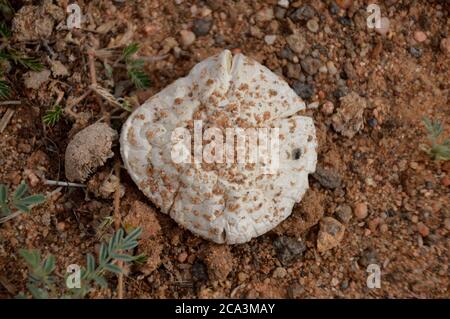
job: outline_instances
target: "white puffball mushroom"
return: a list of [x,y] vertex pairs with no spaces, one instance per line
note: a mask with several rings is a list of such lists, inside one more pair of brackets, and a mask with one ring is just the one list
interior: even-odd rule
[[66,149],[65,156],[65,174],[67,179],[72,182],[82,182],[86,180],[88,176],[105,163],[110,158],[114,155],[111,149],[114,141],[118,138],[117,132],[104,123],[95,123],[78,132],[69,143]]
[[[122,157],[127,171],[139,188],[163,213],[168,214],[180,225],[200,236],[218,243],[236,244],[246,242],[269,231],[290,215],[294,204],[300,201],[308,187],[308,174],[315,171],[317,157],[316,150],[317,145],[313,120],[309,117],[297,115],[297,111],[305,110],[305,104],[284,80],[257,62],[241,54],[232,55],[230,51],[226,50],[197,64],[186,77],[179,79],[152,97],[134,111],[123,126],[120,140]],[[203,129],[216,127],[223,131],[227,128],[279,128],[278,168],[271,174],[264,172],[267,163],[257,162],[251,165],[240,162],[207,163],[193,160],[177,164],[171,157],[173,131],[178,128],[184,128],[194,133],[194,121],[202,120]]]

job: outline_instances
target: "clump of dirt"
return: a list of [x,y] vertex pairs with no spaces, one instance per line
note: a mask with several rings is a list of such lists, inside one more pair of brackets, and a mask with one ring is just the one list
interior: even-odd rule
[[[103,171],[96,174],[90,179],[87,184],[87,190],[91,193],[97,198],[110,199],[112,198],[116,190],[118,179],[118,177],[108,171]],[[119,185],[120,191],[119,196],[123,197],[125,190],[124,186],[121,184]]]
[[204,261],[207,267],[208,271],[208,276],[211,280],[218,281],[224,281],[233,269],[234,264],[233,260],[233,256],[228,245],[209,244],[203,253],[205,257],[204,256]]
[[286,234],[292,236],[300,236],[306,232],[309,229],[318,223],[324,214],[324,209],[323,205],[324,197],[322,193],[317,190],[311,188],[306,193],[300,204],[294,207],[293,212],[290,218],[280,224],[274,231],[278,234]]
[[332,122],[333,128],[344,136],[351,138],[357,133],[364,127],[364,116],[363,118],[364,111],[367,106],[366,100],[353,91],[351,93],[340,99],[340,106],[337,111],[332,117]]
[[42,6],[32,5],[23,6],[17,13],[14,18],[12,24],[12,29],[14,32],[14,36],[17,41],[36,41],[50,38],[56,23],[62,20],[65,15],[63,9],[58,6],[53,4],[51,0],[45,0]]
[[138,254],[143,254],[146,258],[146,262],[139,266],[139,271],[147,275],[151,274],[160,265],[161,261],[160,255],[163,248],[161,241],[161,227],[157,218],[156,217],[156,212],[149,206],[139,201],[135,201],[132,205],[127,215],[123,221],[123,224],[126,230],[142,227],[142,233],[139,241]]

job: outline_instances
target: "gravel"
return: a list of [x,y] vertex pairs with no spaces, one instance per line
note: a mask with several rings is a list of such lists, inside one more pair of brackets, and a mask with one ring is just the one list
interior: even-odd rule
[[195,21],[194,19],[193,30],[194,34],[199,37],[200,36],[206,36],[209,32],[211,29],[213,24],[212,20],[206,19],[196,19]]
[[377,252],[372,248],[367,248],[361,253],[358,260],[358,264],[363,267],[366,268],[371,264],[379,264],[379,260]]
[[286,59],[292,62],[294,61],[295,55],[293,51],[288,47],[284,47],[283,50],[282,48],[279,54],[279,57],[283,59]]
[[298,54],[302,53],[306,45],[306,39],[304,35],[300,33],[296,32],[297,33],[292,34],[287,37],[286,36],[286,41],[289,46],[292,50],[294,52]]
[[208,279],[207,269],[204,263],[199,261],[196,261],[192,266],[191,272],[193,281],[196,282],[207,281]]
[[299,78],[301,74],[301,68],[300,64],[288,63],[286,67],[285,68],[285,75],[289,78],[295,79],[299,79]]
[[352,209],[350,205],[344,204],[337,206],[335,213],[337,217],[342,223],[347,224],[349,223],[353,215]]
[[342,180],[340,176],[336,171],[318,166],[315,173],[311,175],[313,178],[319,182],[319,184],[325,188],[330,189],[336,189],[341,187]]
[[319,25],[317,20],[315,19],[309,19],[306,25],[309,31],[314,32],[312,33],[317,33],[319,29]]
[[290,3],[289,4],[289,0],[279,0],[278,3],[279,6],[284,8],[288,8]]
[[289,265],[302,257],[306,247],[303,241],[300,241],[295,238],[284,236],[282,236],[275,239],[273,243],[278,258],[283,265]]
[[286,15],[287,9],[280,7],[276,6],[274,10],[274,15],[276,19],[280,20],[284,20]]
[[352,21],[349,17],[345,16],[341,17],[338,18],[339,23],[343,25],[344,26],[350,26],[352,25]]
[[301,59],[301,64],[302,70],[304,70],[307,74],[311,75],[315,75],[318,71],[321,65],[321,61],[318,59],[309,56],[302,60]]
[[333,248],[339,245],[343,238],[344,238],[345,226],[333,218],[331,217],[324,217],[320,223],[320,228],[318,236],[317,244],[317,248],[318,252],[324,252]]
[[265,43],[268,45],[273,45],[275,42],[277,38],[277,36],[275,35],[266,35],[264,38]]
[[328,72],[330,75],[334,75],[337,74],[338,70],[337,69],[332,61],[328,61],[326,64]]
[[415,47],[411,47],[409,49],[409,53],[414,57],[416,58],[420,58],[422,56],[423,50],[421,48]]
[[310,84],[305,84],[299,81],[296,81],[292,86],[293,89],[302,99],[307,100],[311,98],[314,94],[314,89],[312,85]]
[[295,22],[307,21],[308,20],[315,16],[315,11],[311,6],[307,5],[304,5],[294,11],[290,16],[291,19]]
[[364,202],[360,202],[355,205],[354,212],[356,218],[361,220],[366,218],[368,215],[368,208],[366,203]]
[[181,38],[181,42],[183,46],[188,47],[194,43],[196,39],[196,34],[191,31],[185,30],[181,30],[180,33]]

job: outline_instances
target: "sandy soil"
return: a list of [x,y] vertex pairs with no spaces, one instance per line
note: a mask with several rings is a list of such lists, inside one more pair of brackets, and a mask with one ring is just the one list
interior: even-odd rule
[[[86,54],[88,48],[122,47],[134,40],[142,45],[138,55],[149,57],[145,69],[153,83],[149,89],[137,91],[119,75],[112,84],[104,69],[101,56],[96,57],[97,81],[120,96],[131,96],[142,102],[190,70],[199,61],[226,48],[252,57],[286,79],[309,106],[307,114],[314,118],[319,142],[318,172],[310,177],[310,189],[289,218],[271,232],[242,245],[219,246],[196,237],[159,212],[139,191],[123,169],[121,175],[124,194],[120,202],[122,219],[131,225],[144,221],[148,237],[138,249],[149,257],[144,267],[132,266],[126,276],[124,295],[129,298],[387,298],[449,298],[450,162],[435,162],[418,147],[428,139],[421,119],[425,116],[442,121],[448,135],[450,126],[449,81],[450,33],[449,6],[447,1],[386,1],[380,4],[381,14],[391,22],[385,35],[366,27],[366,1],[291,1],[287,9],[279,5],[277,0],[237,1],[212,0],[94,1],[79,1],[84,17],[81,30],[56,30],[66,19],[57,9],[44,19],[54,19],[49,31],[43,27],[43,34],[30,34],[14,41],[14,47],[40,59],[52,74],[35,89],[30,87],[23,69],[13,68],[6,74],[14,89],[11,99],[22,101],[16,106],[0,106],[0,119],[10,107],[16,110],[7,127],[0,135],[0,181],[13,189],[24,179],[31,185],[32,192],[49,194],[49,200],[28,214],[0,225],[0,297],[9,299],[25,289],[28,271],[18,252],[20,248],[38,248],[43,255],[54,254],[57,260],[57,273],[62,279],[67,265],[74,263],[84,264],[84,254],[98,250],[99,238],[107,238],[112,229],[99,226],[113,211],[113,198],[74,188],[44,186],[44,179],[64,180],[64,154],[67,144],[76,132],[105,115],[114,108],[91,95],[73,107],[74,112],[81,115],[77,121],[67,113],[54,127],[46,127],[40,119],[62,91],[61,105],[83,94],[91,83]],[[381,289],[369,289],[366,284],[368,264],[378,264],[381,269]],[[89,294],[91,298],[116,297],[117,277],[108,276],[110,289],[98,289]],[[122,110],[112,115],[111,126],[118,130],[129,113]],[[106,177],[113,171],[114,158],[99,170]],[[360,105],[367,106],[349,121],[342,119]],[[41,1],[15,1],[15,9],[34,3],[42,7]],[[344,231],[343,237],[333,233],[335,219],[339,222],[338,232]],[[68,1],[54,1],[63,13]],[[58,60],[67,71],[55,70]],[[116,145],[113,153],[120,154]]]

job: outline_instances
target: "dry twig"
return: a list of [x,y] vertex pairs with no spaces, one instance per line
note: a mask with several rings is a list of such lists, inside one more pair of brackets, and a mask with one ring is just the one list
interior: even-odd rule
[[2,133],[9,123],[13,116],[15,112],[15,110],[11,108],[8,108],[7,110],[0,121],[0,134]]
[[[120,160],[117,158],[115,162],[114,169],[116,177],[117,177],[114,198],[114,219],[115,229],[118,230],[121,226],[122,220],[121,222],[120,207],[120,173],[121,167]],[[118,283],[117,287],[118,295],[118,299],[123,299],[123,273],[118,274]],[[122,268],[123,266],[123,262],[118,260],[118,266]]]

